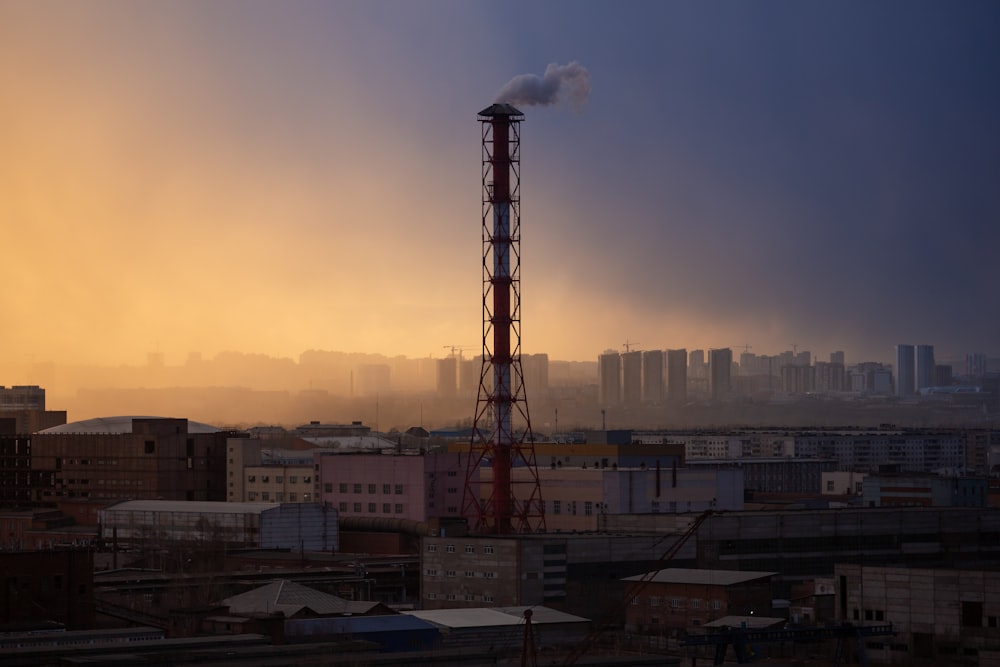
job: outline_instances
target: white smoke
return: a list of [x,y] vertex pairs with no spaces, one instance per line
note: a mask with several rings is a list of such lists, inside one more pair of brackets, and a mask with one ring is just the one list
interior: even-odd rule
[[577,62],[573,61],[565,65],[549,64],[542,77],[532,74],[523,74],[515,76],[499,91],[495,101],[515,105],[553,105],[567,98],[577,112],[587,100],[591,89],[589,71]]

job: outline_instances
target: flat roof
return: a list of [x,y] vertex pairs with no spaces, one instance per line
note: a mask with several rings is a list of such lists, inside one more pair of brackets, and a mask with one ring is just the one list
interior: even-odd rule
[[668,568],[656,571],[650,577],[651,573],[624,578],[623,581],[646,581],[658,583],[672,583],[727,586],[777,575],[777,572],[748,571],[683,568]]
[[532,609],[532,623],[546,624],[587,622],[588,619],[541,606],[522,606],[524,607],[472,608],[465,608],[405,611],[404,613],[445,628],[457,628],[515,626],[524,623],[523,613],[525,609]]
[[103,511],[183,512],[208,513],[243,514],[259,513],[273,508],[280,507],[281,503],[246,502],[202,501],[155,500],[128,500],[106,507]]

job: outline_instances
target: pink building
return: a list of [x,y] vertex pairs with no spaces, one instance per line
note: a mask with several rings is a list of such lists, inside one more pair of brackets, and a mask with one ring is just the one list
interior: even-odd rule
[[458,453],[401,454],[397,453],[362,453],[352,454],[323,451],[316,451],[314,455],[316,479],[317,499],[338,509],[341,517],[373,517],[405,519],[421,522],[433,517],[460,517],[466,468],[466,455]]

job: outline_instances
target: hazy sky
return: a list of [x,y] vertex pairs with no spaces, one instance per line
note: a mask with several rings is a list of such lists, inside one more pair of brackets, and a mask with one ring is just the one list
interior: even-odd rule
[[576,61],[589,71],[593,92],[577,112],[571,104],[526,108],[522,132],[522,303],[524,351],[586,361],[629,340],[642,348],[751,346],[759,354],[799,347],[821,355],[845,348],[849,360],[890,359],[895,342],[934,343],[942,355],[1000,349],[1000,82],[1000,2],[507,2],[435,1],[197,2],[0,0],[0,220],[2,227],[0,359],[135,363],[157,348],[176,364],[194,350],[210,357],[223,349],[294,357],[307,348],[442,357],[451,345],[476,346],[481,338],[480,126],[476,115],[512,77]]

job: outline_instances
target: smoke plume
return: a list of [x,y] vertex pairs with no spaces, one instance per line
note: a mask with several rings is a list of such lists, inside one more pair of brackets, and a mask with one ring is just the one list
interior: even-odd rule
[[542,77],[532,74],[523,74],[515,76],[497,94],[496,101],[518,105],[553,105],[567,98],[577,112],[587,100],[590,92],[590,75],[587,69],[574,60],[566,65],[549,64]]

